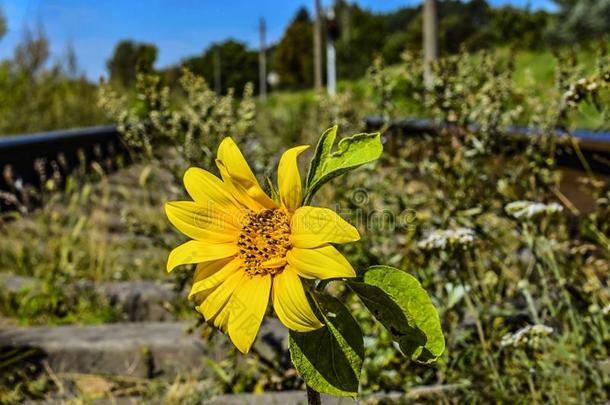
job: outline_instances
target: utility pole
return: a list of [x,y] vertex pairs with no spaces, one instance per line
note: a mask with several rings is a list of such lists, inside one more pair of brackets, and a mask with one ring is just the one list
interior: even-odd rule
[[220,49],[219,45],[215,45],[214,52],[214,80],[215,86],[214,84],[215,92],[218,94],[222,93],[221,92],[221,58]]
[[424,59],[424,82],[427,88],[431,87],[433,83],[432,64],[438,57],[439,52],[438,45],[438,21],[436,0],[424,0],[423,9],[423,37]]
[[334,97],[336,94],[336,57],[335,42],[339,36],[339,30],[335,15],[333,8],[330,8],[327,14],[327,20],[326,22],[327,32],[327,91],[329,96]]
[[322,87],[322,17],[322,11],[321,7],[320,0],[315,0],[315,10],[314,31],[313,35],[314,57],[314,87],[317,92],[321,91]]
[[261,100],[266,100],[267,96],[267,71],[266,48],[266,27],[264,18],[261,17],[260,22],[259,29],[260,39],[259,62],[259,95]]

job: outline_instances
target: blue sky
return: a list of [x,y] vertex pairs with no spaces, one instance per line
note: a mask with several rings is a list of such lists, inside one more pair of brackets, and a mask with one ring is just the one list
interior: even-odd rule
[[[15,46],[23,35],[25,27],[34,27],[41,21],[50,40],[52,57],[59,58],[64,54],[68,43],[72,44],[76,52],[80,68],[91,79],[95,80],[106,73],[105,64],[118,40],[131,39],[155,43],[159,48],[157,66],[161,67],[177,63],[184,57],[199,53],[211,43],[231,37],[244,41],[253,47],[257,46],[258,37],[257,26],[260,17],[266,18],[268,29],[268,39],[271,43],[279,38],[301,4],[312,8],[313,0],[172,0],[0,0],[0,7],[8,21],[8,32],[0,42],[0,59],[11,57]],[[402,6],[417,4],[418,0],[355,0],[363,7],[379,12],[392,10]],[[493,5],[509,4],[524,7],[529,4],[533,8],[552,8],[552,0],[490,0]],[[331,4],[333,0],[322,0],[323,5]]]

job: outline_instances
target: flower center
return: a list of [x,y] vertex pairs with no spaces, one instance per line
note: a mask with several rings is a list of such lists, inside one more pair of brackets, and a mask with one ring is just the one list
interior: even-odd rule
[[289,240],[290,234],[290,227],[288,214],[282,209],[268,209],[257,213],[250,211],[244,219],[244,225],[241,230],[238,240],[239,255],[245,265],[245,271],[251,275],[275,274],[281,272],[286,263],[286,253],[292,247]]

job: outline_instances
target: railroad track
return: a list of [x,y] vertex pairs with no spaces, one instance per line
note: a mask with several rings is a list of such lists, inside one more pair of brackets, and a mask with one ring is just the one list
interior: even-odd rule
[[[38,188],[47,174],[59,171],[64,178],[76,168],[84,166],[89,168],[89,163],[115,157],[127,153],[121,140],[121,136],[116,126],[111,125],[16,136],[0,137],[0,192],[12,192],[27,185]],[[393,119],[388,122],[380,117],[366,117],[365,122],[368,131],[374,131],[386,126],[388,142],[392,145],[399,145],[401,139],[437,133],[448,126],[440,126],[431,120],[415,119]],[[572,135],[577,139],[584,156],[594,172],[606,175],[610,174],[610,132],[600,132],[577,130]],[[520,143],[539,133],[537,129],[512,127],[505,131],[511,142]],[[581,168],[581,163],[571,147],[566,147],[558,149],[558,161],[561,165]],[[9,204],[0,197],[0,212]]]
[[[24,135],[0,137],[0,192],[18,193],[26,187],[40,188],[42,182],[49,176],[57,172],[64,178],[79,167],[89,168],[92,161],[102,162],[107,159],[111,159],[126,152],[121,140],[121,136],[116,126],[110,125]],[[5,199],[0,198],[0,212],[12,204]]]
[[[458,126],[446,125],[440,125],[432,120],[412,118],[402,118],[387,120],[381,117],[365,117],[365,124],[368,132],[375,131],[385,127],[388,140],[392,147],[400,147],[401,140],[406,138],[437,134],[443,129],[447,130],[458,129]],[[582,130],[575,130],[571,134],[576,140],[585,159],[595,173],[605,175],[610,175],[610,132]],[[503,130],[508,145],[512,144],[518,146],[513,150],[520,151],[519,147],[530,141],[532,137],[540,135],[542,131],[536,128],[516,127],[510,127]],[[576,154],[570,142],[564,142],[558,146],[556,158],[559,166],[582,169],[582,163]],[[568,134],[564,131],[557,131],[555,135],[567,138]],[[476,131],[478,126],[472,125],[469,129]]]

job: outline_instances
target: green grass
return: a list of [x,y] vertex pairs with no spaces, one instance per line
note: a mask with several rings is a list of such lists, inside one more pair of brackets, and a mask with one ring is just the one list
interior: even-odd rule
[[[519,88],[524,89],[534,85],[537,90],[545,92],[554,87],[554,82],[556,77],[557,61],[553,53],[546,51],[520,51],[516,53],[516,68],[514,76],[515,85]],[[575,54],[579,68],[583,74],[587,75],[592,73],[595,67],[595,52],[591,50],[579,50]]]
[[162,205],[165,201],[178,198],[180,191],[168,181],[169,174],[155,165],[142,165],[138,164],[113,174],[104,174],[80,179],[70,178],[62,190],[42,191],[42,206],[28,215],[14,214],[0,222],[0,273],[35,278],[36,284],[17,292],[0,291],[0,315],[15,319],[22,324],[52,324],[79,323],[94,324],[118,321],[122,317],[103,297],[77,289],[75,285],[80,279],[94,282],[166,279],[165,262],[170,247],[179,244],[182,240],[165,218]]

